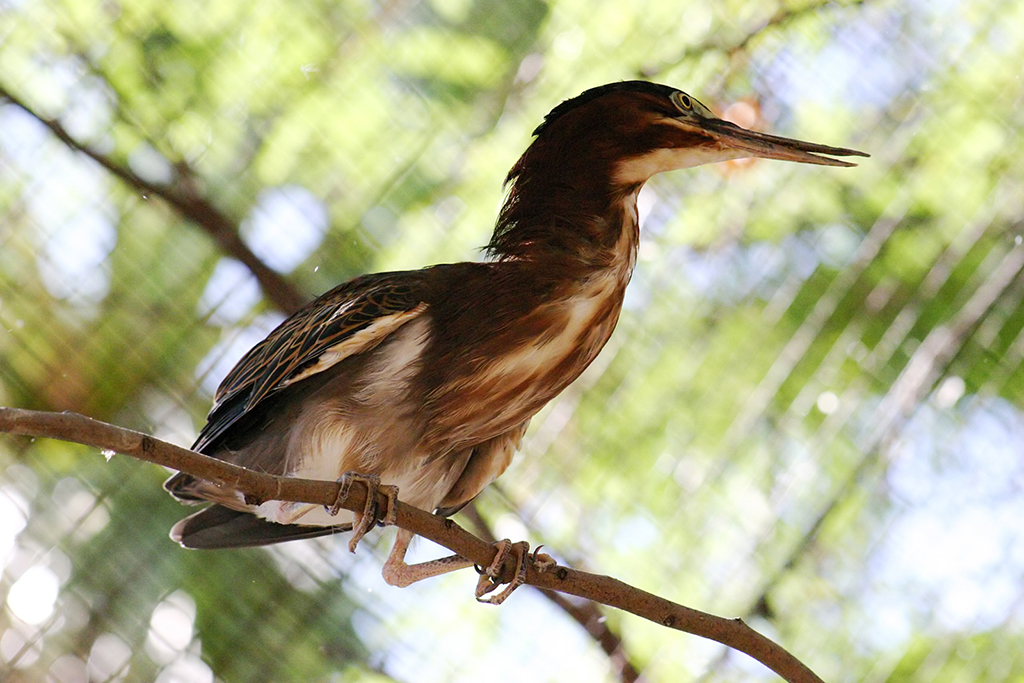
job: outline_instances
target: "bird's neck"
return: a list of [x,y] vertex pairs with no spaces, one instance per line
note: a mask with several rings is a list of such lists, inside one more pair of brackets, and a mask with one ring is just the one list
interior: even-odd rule
[[564,265],[569,276],[581,269],[595,271],[607,269],[624,270],[627,279],[634,263],[639,237],[636,199],[640,186],[620,187],[613,183],[611,169],[602,166],[595,160],[538,145],[538,140],[512,169],[506,182],[509,191],[487,250],[495,259],[543,262],[552,266]]

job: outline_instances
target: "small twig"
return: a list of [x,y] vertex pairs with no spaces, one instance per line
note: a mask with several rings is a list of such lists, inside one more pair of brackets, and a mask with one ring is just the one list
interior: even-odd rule
[[640,68],[639,75],[644,78],[653,78],[670,71],[689,59],[711,52],[721,52],[731,56],[746,49],[753,40],[767,29],[773,27],[780,28],[808,14],[830,9],[845,9],[864,4],[868,0],[853,0],[845,4],[838,4],[832,0],[825,0],[816,4],[810,4],[791,9],[780,9],[774,14],[758,23],[737,40],[727,41],[716,37],[703,42],[686,46],[676,57],[668,59],[656,66]]
[[307,300],[289,281],[262,261],[241,238],[237,225],[204,197],[195,192],[193,183],[173,185],[158,184],[144,179],[126,167],[72,137],[59,121],[46,118],[0,84],[0,98],[18,107],[49,129],[54,136],[69,148],[87,156],[126,184],[143,194],[160,197],[181,215],[194,223],[210,236],[225,253],[241,262],[252,272],[269,301],[284,314],[291,314],[300,308]]
[[[20,435],[61,439],[127,455],[177,470],[236,489],[254,501],[273,500],[301,502],[330,506],[338,500],[340,485],[336,482],[279,477],[242,468],[159,440],[151,436],[105,423],[72,413],[55,413],[0,407],[0,431]],[[558,591],[618,608],[667,627],[710,639],[747,654],[774,671],[790,683],[823,683],[810,669],[780,646],[756,632],[739,619],[727,619],[688,608],[606,576],[596,575],[560,566],[542,572],[529,565],[526,583],[544,589]],[[429,539],[482,566],[490,564],[497,553],[494,546],[466,531],[450,520],[426,512],[398,501],[396,525]],[[367,490],[361,482],[356,482],[339,504],[348,510],[364,510]],[[504,573],[511,578],[514,562],[510,557]]]

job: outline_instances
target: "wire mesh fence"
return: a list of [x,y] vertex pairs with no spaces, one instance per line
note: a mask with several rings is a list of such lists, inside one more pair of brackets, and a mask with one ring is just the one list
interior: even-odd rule
[[[502,180],[548,109],[592,85],[638,76],[680,87],[742,125],[871,152],[856,170],[741,161],[658,176],[639,198],[642,248],[617,331],[592,368],[537,416],[511,469],[475,503],[475,512],[501,537],[530,540],[573,566],[610,575],[698,609],[747,619],[829,680],[1019,680],[1024,674],[1021,629],[1024,576],[1024,295],[1022,93],[1024,3],[1007,0],[822,3],[513,2],[103,3],[66,1],[0,5],[0,405],[78,412],[190,445],[221,379],[236,361],[300,303],[357,274],[479,258],[500,203]],[[198,552],[177,548],[166,532],[187,511],[163,492],[159,468],[64,443],[2,436],[0,446],[0,679],[14,681],[435,681],[530,678],[546,680],[743,680],[771,675],[743,656],[610,610],[601,619],[623,642],[612,656],[562,608],[524,588],[498,610],[475,604],[471,571],[398,591],[383,584],[379,568],[392,531],[374,532],[353,556],[343,539],[304,541],[262,549]],[[419,559],[443,552],[423,542]]]

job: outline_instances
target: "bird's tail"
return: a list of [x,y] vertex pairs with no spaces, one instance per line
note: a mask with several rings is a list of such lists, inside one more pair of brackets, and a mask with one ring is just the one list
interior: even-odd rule
[[238,511],[219,505],[212,505],[207,508],[181,520],[171,530],[170,537],[186,548],[205,549],[235,548],[268,545],[287,541],[305,539],[351,531],[352,524],[343,524],[332,526],[306,526],[294,524],[279,524],[258,517],[250,513]]

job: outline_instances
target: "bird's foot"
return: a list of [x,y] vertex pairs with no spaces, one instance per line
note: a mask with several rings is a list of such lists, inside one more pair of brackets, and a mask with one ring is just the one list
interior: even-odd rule
[[[354,481],[360,481],[368,488],[364,509],[360,512],[354,511],[352,535],[349,544],[350,551],[354,553],[359,542],[369,530],[379,523],[383,525],[394,525],[396,518],[397,486],[380,484],[380,476],[365,474],[348,471],[337,481],[341,484],[337,500],[327,511],[334,516],[341,510],[341,501],[346,498]],[[378,492],[385,496],[386,502],[383,513],[378,506]]]
[[[532,564],[539,572],[544,572],[556,565],[555,560],[546,554],[539,552],[540,548],[530,554],[528,542],[513,543],[507,539],[495,543],[498,552],[488,568],[477,568],[480,576],[475,593],[478,601],[498,605],[505,601],[512,592],[526,581],[528,563]],[[485,598],[484,596],[496,590],[503,583],[500,579],[506,559],[511,552],[515,556],[516,568],[513,576],[506,587],[498,594]]]

